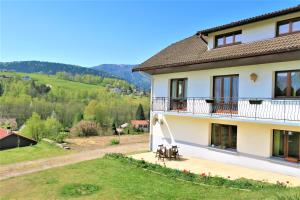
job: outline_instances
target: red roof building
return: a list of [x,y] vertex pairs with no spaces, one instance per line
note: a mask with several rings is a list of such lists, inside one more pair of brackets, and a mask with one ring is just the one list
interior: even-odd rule
[[131,125],[136,128],[138,129],[142,129],[147,132],[149,131],[149,120],[131,120]]
[[0,128],[0,150],[3,150],[12,148],[28,146],[37,144],[37,142],[35,140],[25,137],[14,132],[13,131],[2,128]]

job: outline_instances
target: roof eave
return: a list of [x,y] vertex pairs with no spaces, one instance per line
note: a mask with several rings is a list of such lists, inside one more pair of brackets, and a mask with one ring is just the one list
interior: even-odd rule
[[187,63],[175,64],[168,66],[156,66],[140,68],[138,66],[134,71],[142,71],[151,75],[156,74],[161,74],[178,72],[193,71],[200,70],[204,70],[220,68],[226,68],[240,66],[271,63],[278,62],[283,62],[288,61],[299,60],[300,56],[300,49],[290,49],[292,50],[271,53],[258,55],[254,55],[236,58],[218,60],[214,61],[198,63]]
[[279,11],[275,11],[270,13],[265,14],[254,17],[248,18],[233,22],[223,25],[218,26],[211,28],[205,29],[201,31],[200,31],[196,34],[202,34],[206,36],[210,33],[227,29],[235,27],[252,23],[269,19],[280,16],[293,13],[295,12],[299,12],[300,10],[300,5],[297,5],[297,6],[285,9]]

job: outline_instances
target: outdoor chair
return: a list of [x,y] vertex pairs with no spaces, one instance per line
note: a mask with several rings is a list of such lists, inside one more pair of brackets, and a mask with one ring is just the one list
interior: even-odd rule
[[158,160],[163,159],[163,161],[166,156],[165,153],[166,151],[164,146],[162,145],[158,145],[158,148],[156,152],[156,156],[154,156],[158,158]]
[[171,149],[171,154],[170,158],[174,158],[175,160],[180,159],[179,154],[178,147],[176,146],[172,146]]

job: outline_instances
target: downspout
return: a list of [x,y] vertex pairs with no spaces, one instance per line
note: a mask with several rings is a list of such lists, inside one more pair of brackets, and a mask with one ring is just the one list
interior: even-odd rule
[[149,141],[149,150],[152,151],[153,151],[153,126],[152,119],[153,115],[152,110],[152,105],[153,89],[153,77],[151,74],[151,86],[150,90],[151,88],[150,95],[150,126],[149,139],[150,143]]

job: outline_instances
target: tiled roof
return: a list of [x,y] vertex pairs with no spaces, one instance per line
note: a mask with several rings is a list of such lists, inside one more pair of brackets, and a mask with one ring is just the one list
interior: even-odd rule
[[300,11],[300,5],[298,5],[296,6],[268,13],[253,17],[237,21],[233,22],[223,25],[207,29],[198,32],[205,35],[209,33],[226,29],[230,28],[247,24],[264,20],[279,16],[296,12]]
[[9,135],[8,130],[1,128],[0,129],[0,139],[1,139]]
[[250,43],[246,43],[224,47],[215,49],[207,50],[207,45],[203,39],[199,36],[195,35],[173,44],[166,48],[143,63],[132,70],[134,71],[145,71],[153,69],[159,69],[167,67],[180,66],[195,64],[199,64],[220,61],[230,60],[234,59],[251,57],[255,56],[266,55],[295,51],[300,49],[300,33],[290,34],[291,35],[282,36],[270,39],[258,41]]
[[149,125],[149,121],[147,120],[131,120],[131,124],[134,125]]
[[32,139],[25,136],[19,134],[15,132],[14,131],[10,132],[11,131],[3,128],[0,128],[0,140],[10,135],[16,135],[22,138],[24,138],[28,140],[34,141],[34,142],[36,141]]

